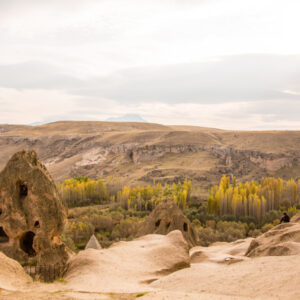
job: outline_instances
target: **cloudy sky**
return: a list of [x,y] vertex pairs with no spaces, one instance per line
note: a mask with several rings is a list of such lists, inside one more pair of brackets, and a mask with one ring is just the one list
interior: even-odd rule
[[300,0],[101,0],[0,0],[0,123],[21,123],[25,124],[63,120],[102,120],[127,114],[138,114],[149,122],[194,125],[232,129],[300,129],[300,40],[299,36],[300,20]]

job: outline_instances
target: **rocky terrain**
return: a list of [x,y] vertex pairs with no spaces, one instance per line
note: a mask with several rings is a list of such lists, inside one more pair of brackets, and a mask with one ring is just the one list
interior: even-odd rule
[[300,272],[297,266],[300,262],[299,231],[299,213],[288,223],[279,225],[256,239],[250,238],[229,243],[219,242],[207,247],[196,246],[190,249],[179,230],[171,231],[168,235],[150,234],[129,242],[119,242],[106,249],[88,249],[80,252],[69,260],[69,267],[63,279],[47,284],[31,280],[18,263],[0,253],[0,299],[12,300],[17,299],[48,299],[63,300],[84,299],[90,300],[101,299],[121,299],[126,300],[139,298],[144,299],[188,299],[195,300],[210,299],[219,300],[236,299],[240,300],[251,299],[300,299]]
[[205,187],[218,182],[221,174],[235,174],[239,180],[258,179],[264,176],[279,176],[285,179],[297,178],[300,170],[300,131],[230,131],[207,128],[187,126],[167,126],[156,124],[142,123],[86,122],[73,122],[58,122],[37,126],[7,125],[0,125],[0,170],[15,151],[26,149],[31,149],[35,150],[56,181],[75,176],[85,175],[95,178],[111,176],[115,176],[123,178],[127,184],[143,184],[155,182],[171,182],[189,178]]

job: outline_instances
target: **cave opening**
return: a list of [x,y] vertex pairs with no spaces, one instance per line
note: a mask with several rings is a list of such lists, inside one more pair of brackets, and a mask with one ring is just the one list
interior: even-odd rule
[[171,222],[168,222],[166,225],[166,229],[169,229]]
[[40,228],[40,224],[39,221],[36,221],[34,224],[35,229],[36,228]]
[[160,225],[161,220],[157,220],[155,224],[156,227],[159,227]]
[[187,223],[184,223],[183,225],[183,229],[186,233],[188,231],[188,227]]
[[130,151],[129,156],[130,160],[134,161],[133,160],[133,155],[134,157],[133,151]]
[[4,231],[3,227],[0,227],[0,243],[5,243],[9,242],[9,238],[5,231]]
[[29,231],[29,232],[24,233],[20,240],[20,248],[26,253],[30,256],[35,256],[36,254],[35,250],[33,248],[33,242],[35,235],[33,232]]
[[24,199],[28,194],[28,189],[27,184],[21,181],[18,181],[17,185],[19,196],[20,199]]

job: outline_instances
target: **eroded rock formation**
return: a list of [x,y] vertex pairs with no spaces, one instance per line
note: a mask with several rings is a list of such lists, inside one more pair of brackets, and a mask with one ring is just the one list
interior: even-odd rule
[[267,232],[253,240],[250,245],[246,253],[246,255],[250,257],[271,256],[279,256],[300,255],[300,224],[299,222],[300,218],[300,214],[293,217],[290,223],[286,223],[280,224],[276,226]]
[[197,245],[199,240],[198,236],[191,223],[185,215],[181,211],[173,200],[167,200],[169,201],[164,201],[158,205],[156,207],[146,220],[141,226],[138,232],[138,236],[141,236],[149,234],[161,234],[165,235],[174,230],[180,230],[190,247]]
[[31,260],[35,260],[40,264],[64,264],[68,258],[65,246],[61,241],[59,237],[63,230],[67,210],[61,199],[54,182],[44,166],[42,165],[34,151],[22,151],[13,155],[0,175],[0,250],[8,256],[21,262],[26,262]]

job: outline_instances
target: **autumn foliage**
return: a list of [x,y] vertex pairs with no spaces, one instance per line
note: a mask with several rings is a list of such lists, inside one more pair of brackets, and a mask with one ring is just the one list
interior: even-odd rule
[[286,209],[297,205],[300,201],[299,197],[300,181],[297,182],[292,179],[284,182],[281,178],[262,178],[260,182],[254,181],[237,184],[235,177],[231,178],[224,175],[222,176],[219,186],[215,186],[211,188],[207,203],[208,212],[219,216],[226,215],[232,215],[237,218],[250,216],[255,218],[259,222],[268,211],[283,209]]

